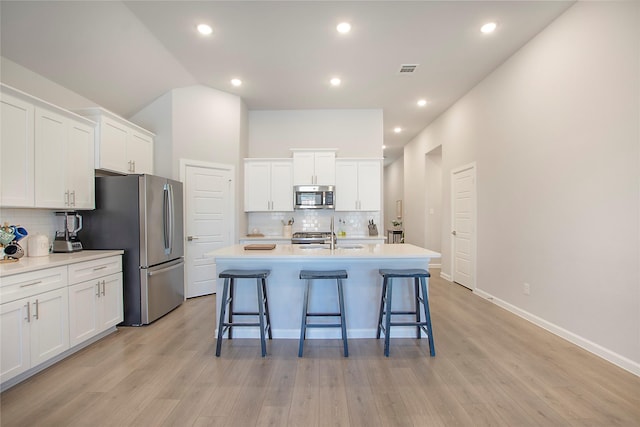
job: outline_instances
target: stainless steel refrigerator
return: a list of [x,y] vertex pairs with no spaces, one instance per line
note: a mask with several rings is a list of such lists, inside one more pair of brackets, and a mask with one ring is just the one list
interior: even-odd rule
[[96,199],[96,210],[83,212],[84,221],[81,240],[85,249],[124,249],[123,263],[124,293],[124,324],[136,326],[148,324],[174,309],[184,301],[184,261],[183,216],[183,187],[181,182],[150,175],[128,175],[96,177],[95,193]]

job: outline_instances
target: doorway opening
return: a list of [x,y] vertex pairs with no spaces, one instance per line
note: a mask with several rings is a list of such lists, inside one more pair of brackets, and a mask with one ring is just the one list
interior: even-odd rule
[[[442,146],[439,146],[428,152],[425,157],[425,181],[424,230],[424,240],[426,248],[437,252],[442,253],[442,188],[443,184],[442,173]],[[441,268],[441,263],[440,259],[435,259],[430,265],[431,268]]]

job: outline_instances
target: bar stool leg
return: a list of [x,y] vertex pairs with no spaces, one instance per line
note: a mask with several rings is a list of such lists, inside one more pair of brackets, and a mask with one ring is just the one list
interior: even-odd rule
[[[390,279],[386,288],[386,308],[385,331],[385,336],[384,353],[386,357],[390,357],[389,356],[390,332],[392,300],[392,287],[393,279]],[[387,281],[386,277],[383,281]]]
[[416,277],[415,279],[414,277],[414,286],[415,306],[416,318],[416,322],[418,325],[416,326],[417,334],[417,338],[421,340],[421,327],[419,324],[421,320],[420,309],[420,302],[419,283],[420,279]]
[[427,329],[429,346],[430,350],[430,356],[433,357],[435,356],[435,349],[433,335],[432,325],[430,315],[430,311],[429,307],[427,290],[425,278],[420,278],[421,285],[422,289],[423,298],[423,304],[425,312],[425,320],[427,324]]
[[229,299],[229,306],[228,323],[230,324],[228,328],[228,339],[232,339],[233,327],[233,316],[234,312],[233,308],[234,302],[234,296],[235,280],[234,278],[230,278]]
[[303,348],[304,342],[306,335],[306,329],[308,306],[308,300],[310,283],[310,279],[307,279],[305,289],[304,295],[301,328],[298,357],[303,357]]
[[268,332],[268,337],[271,341],[272,338],[272,334],[270,318],[268,302],[268,296],[266,288],[266,279],[262,278],[261,280],[262,284],[264,303],[266,318],[266,325]]
[[344,357],[348,357],[348,349],[347,338],[346,323],[344,305],[343,288],[342,279],[338,278],[337,281],[338,292],[340,311],[341,327],[343,344],[344,348]]
[[379,339],[381,334],[382,325],[382,321],[386,296],[387,282],[387,278],[383,278],[383,282],[381,298],[380,303],[379,313],[378,320],[378,326],[377,330],[376,339]]
[[264,299],[262,284],[261,283],[261,279],[256,279],[257,292],[258,298],[258,302],[259,324],[260,329],[261,349],[262,357],[266,357],[265,325],[263,301]]
[[229,278],[225,278],[221,303],[221,308],[219,321],[218,328],[218,332],[216,348],[216,357],[219,357],[221,352],[222,337],[223,333],[223,328],[227,303],[227,296],[229,287],[229,283],[230,279]]

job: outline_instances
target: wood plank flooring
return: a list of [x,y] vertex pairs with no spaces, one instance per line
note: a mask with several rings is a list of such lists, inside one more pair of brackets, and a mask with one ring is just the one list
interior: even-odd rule
[[430,359],[427,340],[392,339],[390,359],[383,356],[383,340],[368,339],[349,340],[350,357],[343,358],[341,340],[309,340],[305,345],[305,358],[297,358],[297,340],[273,340],[268,345],[269,356],[261,359],[259,340],[225,340],[220,358],[214,357],[215,296],[190,299],[178,309],[146,328],[124,328],[0,395],[0,425],[6,426],[427,426],[640,426],[640,379],[472,294],[463,288],[440,279],[435,270],[429,286],[437,356]]

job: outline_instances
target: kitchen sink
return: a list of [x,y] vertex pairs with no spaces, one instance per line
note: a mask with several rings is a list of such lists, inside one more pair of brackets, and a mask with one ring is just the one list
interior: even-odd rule
[[300,249],[307,250],[328,249],[329,247],[328,245],[320,244],[301,244],[303,245],[299,245]]

